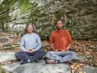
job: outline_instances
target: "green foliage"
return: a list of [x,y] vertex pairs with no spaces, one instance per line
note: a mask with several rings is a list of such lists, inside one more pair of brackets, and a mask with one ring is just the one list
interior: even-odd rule
[[55,16],[53,16],[51,22],[52,25],[54,25],[55,21]]
[[73,22],[70,20],[68,20],[66,24],[68,27],[72,27],[73,26]]
[[29,22],[33,22],[31,21],[35,22],[40,14],[39,9],[40,8],[36,5],[38,5],[35,1],[31,2],[28,1],[30,0],[19,0],[19,2],[21,13],[25,13],[30,12]]
[[0,5],[0,23],[3,30],[4,32],[6,28],[7,30],[7,26],[5,29],[4,24],[7,23],[10,19],[9,12],[10,8],[13,4],[17,2],[17,0],[3,0],[1,4]]
[[30,19],[30,23],[31,21],[36,22],[38,18],[41,14],[40,15],[40,10],[39,9],[41,8],[39,8],[37,3],[35,2],[31,3],[31,5],[30,12],[31,10]]
[[17,15],[15,15],[11,17],[9,15],[9,11],[12,5],[16,4],[14,3],[19,3],[21,14],[24,14],[30,12],[30,17],[26,19],[28,19],[28,22],[36,22],[38,18],[40,15],[40,11],[38,6],[36,5],[38,5],[35,1],[31,2],[28,1],[30,0],[4,0],[0,5],[0,22],[2,29],[3,27],[3,32],[6,28],[5,29],[4,24],[9,22],[11,20],[12,22],[11,18],[16,18],[14,20],[18,19],[17,18],[16,19]]
[[68,21],[66,23],[66,27],[69,28],[69,31],[72,36],[73,33],[73,29],[72,31],[73,25],[73,24],[72,20],[68,19]]
[[0,73],[6,73],[6,72],[1,66],[0,64]]
[[27,0],[19,0],[19,2],[21,13],[25,13],[29,11],[30,7],[29,1]]
[[56,17],[54,15],[51,20],[51,22],[53,30],[57,29],[56,28],[55,25],[55,21]]

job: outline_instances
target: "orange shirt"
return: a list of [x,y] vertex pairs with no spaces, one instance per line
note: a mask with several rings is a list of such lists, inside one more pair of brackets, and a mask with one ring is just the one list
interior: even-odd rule
[[68,31],[62,29],[62,30],[59,31],[57,30],[51,33],[50,37],[49,38],[49,44],[54,44],[54,48],[55,50],[59,50],[60,51],[64,49],[65,50],[69,44],[72,44],[72,40],[70,35]]

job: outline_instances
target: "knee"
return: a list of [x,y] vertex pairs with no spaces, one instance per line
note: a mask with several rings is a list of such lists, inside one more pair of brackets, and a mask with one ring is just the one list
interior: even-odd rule
[[52,56],[53,54],[53,52],[51,51],[46,53],[46,57]]
[[44,56],[45,54],[45,52],[40,50],[40,51],[37,52]]
[[45,53],[46,55],[45,51],[41,51],[41,53],[44,57]]
[[51,52],[47,52],[46,55],[52,54],[51,53]]
[[72,54],[72,58],[75,59],[77,56],[75,52],[70,53]]
[[16,51],[15,56],[17,59],[20,53],[18,52],[17,53]]
[[19,58],[21,56],[22,52],[16,52],[15,55],[16,58]]

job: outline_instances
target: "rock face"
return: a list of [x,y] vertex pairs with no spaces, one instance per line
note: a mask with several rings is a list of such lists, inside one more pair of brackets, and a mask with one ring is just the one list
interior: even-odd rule
[[[70,0],[46,0],[48,1],[42,0],[36,0],[36,1],[39,5],[40,6],[41,6],[40,12],[38,13],[40,13],[40,17],[37,18],[37,21],[35,21],[36,31],[41,37],[43,39],[46,37],[43,35],[50,34],[53,29],[52,23],[53,24],[54,24],[56,19],[62,19],[64,22],[65,27],[64,28],[68,30],[69,30],[72,35],[73,38],[76,39],[95,39],[97,37],[96,33],[97,35],[97,0],[73,0],[73,2]],[[14,25],[17,21],[19,23],[23,23],[19,21],[20,19],[18,20],[18,18],[15,22],[14,20]],[[20,20],[24,21],[25,24],[25,20],[21,20],[23,19]],[[13,13],[14,14],[15,14],[14,10]],[[18,15],[21,16],[23,15]],[[28,16],[27,14],[26,16]],[[34,22],[33,20],[32,22]]]
[[3,62],[9,61],[12,60],[16,60],[15,55],[15,53],[13,52],[7,52],[9,53],[4,52],[0,52],[0,63]]
[[[7,21],[8,23],[9,28],[11,25],[11,29],[10,27],[9,30],[10,34],[13,30],[13,35],[14,33],[22,35],[23,33],[23,31],[20,33],[21,30],[24,30],[24,26],[25,26],[26,22],[29,22],[30,18],[28,17],[34,18],[32,19],[36,19],[31,21],[32,22],[34,22],[36,27],[36,32],[40,35],[42,39],[46,37],[43,35],[50,34],[53,29],[53,26],[52,26],[55,22],[56,19],[62,19],[64,22],[65,27],[64,28],[68,30],[69,30],[72,35],[73,38],[76,39],[94,39],[96,38],[97,40],[97,34],[96,36],[97,32],[97,0],[72,0],[74,1],[68,0],[45,0],[47,1],[43,0],[33,0],[35,1],[39,4],[40,8],[39,6],[40,9],[37,9],[40,11],[36,13],[36,12],[33,13],[34,9],[32,9],[33,11],[31,11],[26,14],[21,14],[20,9],[22,7],[19,7],[19,3],[17,2],[9,8],[8,7],[9,11],[7,12],[9,12],[8,16],[12,19]],[[0,13],[3,14],[1,16],[4,16],[3,11]],[[32,12],[31,16],[30,14],[29,16],[30,12]],[[4,21],[5,24],[5,20],[2,20],[0,21]],[[30,3],[31,0],[29,0]],[[1,28],[0,31],[2,31]],[[7,8],[2,8],[5,9]],[[38,14],[39,16],[36,15]],[[12,26],[15,25],[14,27]],[[0,18],[2,19],[2,17]],[[23,26],[21,25],[25,25]],[[23,29],[21,28],[23,27]],[[11,22],[8,22],[9,21]]]
[[61,18],[64,22],[65,27],[64,27],[65,29],[69,30],[72,35],[73,38],[76,39],[90,39],[97,38],[97,20],[96,22],[97,18],[97,0],[72,0],[74,1],[68,0],[58,0],[50,2],[48,4],[47,3],[45,7],[44,5],[44,16],[42,16],[40,20],[43,24],[41,25],[43,26],[39,25],[40,21],[37,25],[39,28],[43,28],[43,27],[46,29],[41,29],[41,33],[43,30],[44,32],[43,31],[44,34],[48,32],[49,31],[50,33],[52,29],[51,27],[52,25],[50,24],[54,24],[55,20],[55,19],[59,19]]
[[42,62],[38,63],[30,63],[22,65],[19,64],[19,63],[7,65],[8,66],[3,66],[3,68],[4,68],[8,71],[14,73],[72,73],[70,71],[70,67],[68,65],[64,64],[45,64],[43,60]]

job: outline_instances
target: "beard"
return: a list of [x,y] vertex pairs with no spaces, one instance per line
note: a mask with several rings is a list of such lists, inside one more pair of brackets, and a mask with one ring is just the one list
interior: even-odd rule
[[57,28],[59,27],[55,27],[58,29],[56,30],[60,30],[64,28],[63,27]]

